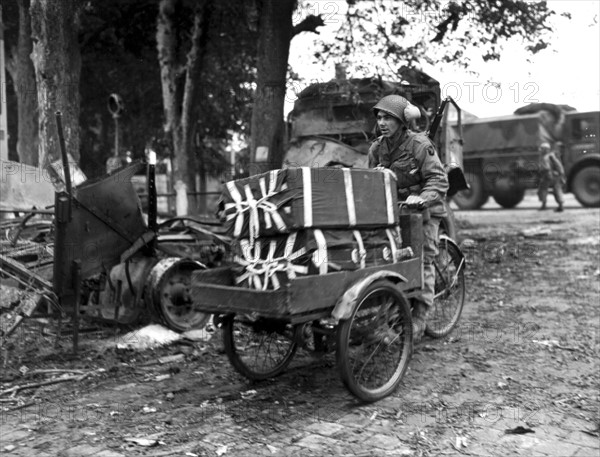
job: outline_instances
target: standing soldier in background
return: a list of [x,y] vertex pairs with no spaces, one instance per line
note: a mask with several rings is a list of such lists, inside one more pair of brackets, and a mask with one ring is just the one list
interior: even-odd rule
[[424,215],[423,273],[423,292],[416,300],[413,311],[413,339],[417,342],[422,338],[429,317],[433,308],[435,277],[434,259],[438,252],[438,233],[441,218],[447,214],[443,202],[449,186],[446,173],[433,144],[426,135],[410,131],[408,126],[411,121],[420,118],[420,111],[403,97],[398,95],[389,95],[381,99],[373,108],[377,120],[377,124],[382,134],[370,147],[368,155],[369,168],[387,168],[394,172],[397,180],[398,198],[407,204],[421,206],[429,209]]
[[545,210],[548,191],[548,187],[552,186],[554,193],[554,197],[558,205],[556,212],[562,212],[564,200],[562,188],[565,183],[565,174],[563,166],[560,160],[551,147],[549,143],[545,142],[540,145],[539,178],[538,197],[542,204],[539,210]]

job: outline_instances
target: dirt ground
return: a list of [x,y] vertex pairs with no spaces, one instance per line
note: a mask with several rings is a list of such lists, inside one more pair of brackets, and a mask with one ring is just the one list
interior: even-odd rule
[[360,404],[347,392],[339,378],[333,354],[318,358],[300,350],[288,371],[276,379],[251,384],[231,368],[222,349],[219,332],[207,333],[202,341],[181,340],[161,348],[142,351],[123,348],[123,334],[130,329],[98,328],[81,336],[81,351],[73,357],[69,336],[56,338],[54,326],[29,320],[2,353],[0,454],[10,456],[160,456],[341,455],[360,456],[399,455],[422,456],[454,455],[493,456],[598,456],[600,452],[600,357],[600,210],[582,209],[569,194],[565,213],[539,212],[533,193],[515,210],[505,210],[490,202],[481,211],[457,211],[456,215],[468,260],[466,305],[459,327],[445,339],[426,338],[418,345],[406,375],[396,394],[374,404]]

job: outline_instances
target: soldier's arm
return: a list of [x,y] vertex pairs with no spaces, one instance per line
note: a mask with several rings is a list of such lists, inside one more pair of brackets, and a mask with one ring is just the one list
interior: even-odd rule
[[420,167],[423,185],[420,195],[429,205],[444,199],[449,186],[446,173],[442,164],[432,144],[424,144],[419,147],[417,154],[417,158]]
[[551,157],[552,157],[552,162],[553,160],[557,172],[559,172],[560,176],[564,176],[565,175],[564,168],[560,160],[557,156],[553,154]]

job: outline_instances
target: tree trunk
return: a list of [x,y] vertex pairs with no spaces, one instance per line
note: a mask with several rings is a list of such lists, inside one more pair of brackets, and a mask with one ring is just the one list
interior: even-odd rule
[[295,0],[263,0],[260,14],[257,65],[257,86],[251,120],[251,160],[255,168],[250,173],[280,167],[283,161],[284,131],[284,123],[283,116],[286,87],[286,78],[290,44],[293,33],[292,17]]
[[178,38],[178,31],[176,27],[178,10],[181,6],[181,0],[160,0],[157,30],[157,43],[158,57],[161,70],[161,79],[165,120],[164,131],[172,140],[174,155],[173,167],[174,175],[174,186],[178,191],[178,212],[191,207],[194,213],[197,207],[195,197],[189,198],[187,202],[180,201],[186,198],[187,192],[196,192],[195,179],[196,167],[193,140],[198,119],[197,100],[197,82],[201,73],[206,44],[211,11],[211,1],[205,0],[195,6],[193,27],[188,50],[184,61],[178,58],[184,45]]
[[17,44],[11,51],[11,55],[7,61],[7,69],[11,77],[17,98],[18,126],[17,151],[20,162],[34,166],[38,166],[38,131],[37,96],[34,67],[31,58],[32,49],[31,28],[31,18],[29,12],[29,0],[17,0],[19,15],[19,27]]
[[62,111],[65,142],[68,153],[77,161],[79,160],[79,120],[80,102],[79,87],[81,60],[78,39],[80,3],[72,0],[32,0],[30,9],[33,45],[32,58],[36,74],[39,135],[39,165],[45,167],[48,163],[60,159],[60,152],[55,117],[56,110]]

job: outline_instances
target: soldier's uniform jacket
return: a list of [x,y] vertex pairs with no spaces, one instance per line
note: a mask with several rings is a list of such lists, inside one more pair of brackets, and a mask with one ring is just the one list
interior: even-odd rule
[[382,136],[376,139],[370,147],[368,155],[368,164],[370,168],[381,166],[391,169],[395,174],[397,178],[398,195],[400,200],[404,200],[410,195],[417,195],[425,200],[432,214],[439,215],[444,213],[443,200],[449,187],[446,173],[432,143],[424,133],[416,133],[409,130],[399,130],[398,137],[387,139]]
[[554,152],[550,151],[540,157],[540,170],[542,177],[548,180],[553,181],[551,180],[563,181],[565,176],[564,169],[560,161]]

